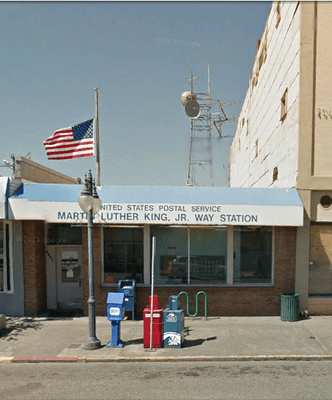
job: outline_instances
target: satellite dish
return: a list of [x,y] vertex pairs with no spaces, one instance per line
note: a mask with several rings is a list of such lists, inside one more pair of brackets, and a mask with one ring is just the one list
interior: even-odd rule
[[200,107],[197,101],[193,100],[189,100],[185,105],[185,111],[188,117],[192,119],[197,119],[200,115]]
[[181,97],[181,101],[184,106],[185,106],[187,102],[191,100],[195,100],[196,101],[197,99],[196,94],[191,91],[186,91],[182,93]]

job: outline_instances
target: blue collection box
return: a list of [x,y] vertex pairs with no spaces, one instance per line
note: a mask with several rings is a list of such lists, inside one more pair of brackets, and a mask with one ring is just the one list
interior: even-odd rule
[[163,312],[163,343],[164,347],[170,347],[181,348],[183,344],[184,340],[184,309],[179,309],[177,296],[170,296],[170,305],[165,308]]
[[124,293],[112,292],[108,292],[107,301],[107,316],[108,320],[113,321],[122,321],[124,316],[125,310],[125,298]]
[[131,311],[132,313],[132,318],[134,321],[135,317],[135,310],[136,300],[135,289],[136,281],[134,280],[120,280],[118,283],[118,291],[119,293],[123,293],[125,296],[125,311]]

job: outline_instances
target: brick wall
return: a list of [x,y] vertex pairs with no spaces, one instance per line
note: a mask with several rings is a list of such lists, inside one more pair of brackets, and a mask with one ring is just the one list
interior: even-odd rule
[[[281,293],[294,291],[296,240],[296,228],[290,227],[275,227],[274,275],[274,287],[249,287],[239,286],[229,287],[225,286],[221,287],[198,286],[194,287],[183,286],[169,287],[155,287],[154,291],[159,297],[159,305],[164,308],[169,302],[169,296],[178,294],[183,290],[189,293],[190,300],[190,310],[191,314],[195,313],[195,297],[197,292],[203,290],[208,296],[208,316],[275,316],[280,315],[280,297]],[[94,233],[95,285],[96,309],[97,315],[106,316],[106,300],[108,291],[117,291],[117,287],[109,288],[102,287],[101,268],[101,240],[100,228],[96,227]],[[86,316],[88,311],[87,300],[89,295],[88,280],[88,272],[87,231],[85,227],[82,234],[83,254],[83,311]],[[142,317],[144,308],[148,303],[151,287],[137,287],[137,304],[136,315]],[[199,315],[204,315],[204,296],[199,295]],[[180,299],[182,308],[186,306],[186,300],[183,294]]]
[[45,311],[46,307],[46,271],[45,248],[45,243],[44,239],[45,235],[44,226],[44,221],[31,221],[27,220],[22,222],[23,271],[24,279],[24,303],[25,315],[34,315]]

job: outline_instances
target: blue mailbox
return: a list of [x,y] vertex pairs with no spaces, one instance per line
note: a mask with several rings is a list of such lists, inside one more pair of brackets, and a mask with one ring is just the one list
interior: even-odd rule
[[136,281],[134,280],[127,279],[125,280],[120,280],[118,283],[118,292],[120,293],[124,293],[125,297],[125,311],[131,311],[132,313],[132,320],[136,319],[135,318],[135,314],[136,296],[135,289]]
[[164,309],[163,314],[163,341],[164,347],[170,347],[181,348],[184,341],[184,309],[179,309],[178,298],[177,296],[170,296],[170,304]]
[[125,301],[123,293],[113,292],[108,292],[107,301],[107,318],[111,321],[112,327],[111,331],[112,339],[106,346],[111,347],[124,347],[124,342],[120,340],[120,323],[123,319],[125,310]]

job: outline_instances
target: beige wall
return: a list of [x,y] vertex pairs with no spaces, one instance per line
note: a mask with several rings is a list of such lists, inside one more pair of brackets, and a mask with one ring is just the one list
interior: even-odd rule
[[[240,115],[236,134],[230,149],[230,187],[294,187],[305,190],[332,190],[332,79],[330,78],[332,62],[332,52],[328,50],[332,41],[332,2],[274,2],[272,6],[253,66],[252,77]],[[281,98],[286,88],[288,89],[287,116],[280,122]],[[280,22],[276,28],[278,6],[280,11]],[[272,173],[278,171],[277,179]]]
[[332,117],[328,115],[332,108],[331,94],[332,85],[330,76],[332,56],[329,50],[329,44],[332,39],[331,19],[332,15],[332,2],[301,2],[301,46],[300,69],[300,114],[299,123],[300,127],[299,146],[299,164],[297,184],[298,189],[321,190],[332,190],[332,154],[331,140]]
[[[297,2],[288,2],[284,3],[273,3],[253,66],[252,77],[239,119],[236,135],[232,144],[230,152],[230,186],[237,187],[295,187],[298,167],[299,105],[300,36],[300,15]],[[286,88],[288,92],[287,99],[287,116],[281,122],[281,100]],[[276,167],[278,174],[277,179],[273,176]],[[280,14],[280,23],[276,23]]]
[[77,183],[77,179],[71,177],[60,173],[35,162],[27,158],[16,156],[15,159],[15,168],[13,176],[14,179],[18,179],[22,182],[51,183],[72,184]]
[[[274,2],[261,40],[267,43],[266,59],[261,66],[258,77],[255,75],[260,58],[259,50],[253,66],[253,75],[240,116],[236,135],[231,147],[230,156],[230,186],[269,187],[297,187],[305,208],[304,226],[297,229],[296,256],[295,291],[300,293],[300,310],[308,309],[308,297],[310,276],[309,259],[312,241],[311,236],[310,220],[332,221],[332,211],[324,209],[318,204],[322,195],[332,193],[332,149],[330,137],[332,133],[332,83],[329,77],[332,60],[332,52],[328,51],[332,36],[331,20],[332,14],[332,3],[315,2],[281,3]],[[280,121],[281,96],[288,87],[287,115],[284,120]],[[273,181],[273,170],[278,167],[278,178]],[[280,22],[276,28],[278,6],[280,13]]]
[[315,105],[314,110],[315,118],[314,141],[314,155],[313,172],[314,176],[332,176],[332,83],[331,75],[332,59],[332,53],[331,49],[332,37],[332,5],[328,2],[319,2],[317,5],[317,21],[315,25],[316,33],[316,57],[315,80]]

